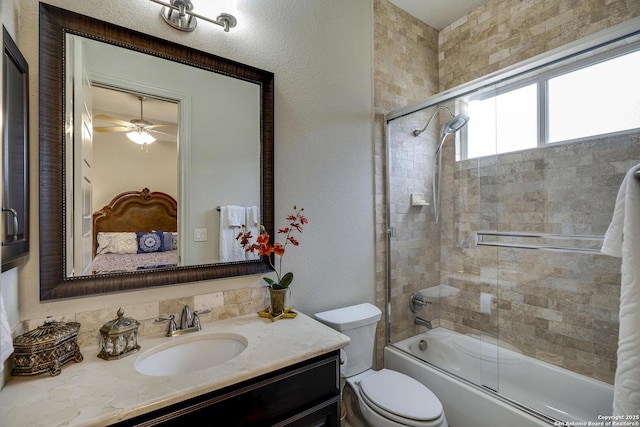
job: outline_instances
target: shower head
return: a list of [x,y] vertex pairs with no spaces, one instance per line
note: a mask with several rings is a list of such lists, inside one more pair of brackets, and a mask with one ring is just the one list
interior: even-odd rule
[[462,114],[454,116],[451,120],[444,124],[441,130],[441,136],[439,145],[436,151],[438,153],[445,141],[447,135],[454,134],[464,127],[469,121],[469,116]]
[[445,134],[453,134],[460,130],[460,129],[466,125],[469,120],[468,116],[460,114],[454,117],[448,122],[443,126],[442,131]]

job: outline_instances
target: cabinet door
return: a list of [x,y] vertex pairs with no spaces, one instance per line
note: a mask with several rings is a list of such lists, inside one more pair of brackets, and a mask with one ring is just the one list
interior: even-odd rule
[[336,396],[335,398],[315,407],[308,411],[298,414],[294,417],[283,422],[274,425],[273,427],[334,427],[339,425],[340,405],[340,396]]
[[299,426],[307,427],[316,426],[337,427],[339,423],[340,407],[339,380],[339,352],[335,352],[303,362],[216,392],[211,393],[115,424],[120,427],[127,426],[148,427],[152,426],[175,427],[206,425],[230,427]]
[[2,272],[19,265],[21,258],[28,253],[29,247],[28,236],[29,232],[28,155],[28,65],[18,48],[3,26],[4,56],[3,54],[3,150],[2,225]]

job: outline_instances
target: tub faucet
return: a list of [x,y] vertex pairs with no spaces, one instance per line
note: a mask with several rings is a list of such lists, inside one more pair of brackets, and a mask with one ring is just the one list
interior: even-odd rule
[[431,322],[428,320],[426,320],[418,316],[416,316],[414,322],[416,325],[420,326],[424,326],[428,329],[432,329],[433,328]]

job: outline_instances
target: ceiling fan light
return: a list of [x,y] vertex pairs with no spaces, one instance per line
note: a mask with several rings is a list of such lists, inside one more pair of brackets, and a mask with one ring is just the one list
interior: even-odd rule
[[133,142],[140,145],[153,143],[156,139],[147,132],[145,131],[131,131],[125,135]]

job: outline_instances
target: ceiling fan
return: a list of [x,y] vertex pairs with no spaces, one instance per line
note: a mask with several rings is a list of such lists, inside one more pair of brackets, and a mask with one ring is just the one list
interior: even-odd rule
[[101,114],[95,116],[94,119],[109,122],[118,125],[109,127],[99,126],[94,126],[94,131],[99,132],[127,132],[127,136],[131,141],[144,146],[153,142],[156,140],[152,134],[169,136],[175,139],[175,135],[157,130],[158,127],[172,126],[168,124],[155,124],[144,119],[143,110],[143,103],[146,97],[142,96],[136,96],[140,102],[140,118],[127,121]]

